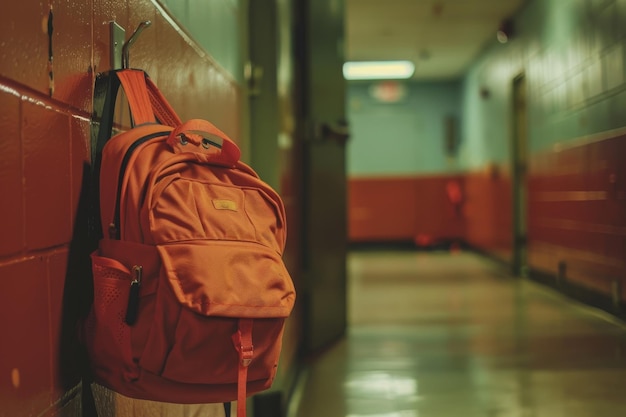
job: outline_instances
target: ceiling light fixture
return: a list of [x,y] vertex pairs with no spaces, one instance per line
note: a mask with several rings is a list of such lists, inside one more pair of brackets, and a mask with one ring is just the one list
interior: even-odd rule
[[408,79],[414,74],[415,68],[414,64],[410,61],[352,61],[344,63],[343,68],[343,72],[345,80],[362,80],[385,79]]

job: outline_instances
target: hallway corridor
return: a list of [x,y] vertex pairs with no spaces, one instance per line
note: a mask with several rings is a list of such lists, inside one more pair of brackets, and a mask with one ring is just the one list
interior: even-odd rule
[[531,281],[511,278],[500,264],[470,252],[364,251],[351,252],[348,260],[349,328],[347,337],[336,344],[309,366],[306,377],[295,394],[288,417],[589,417],[626,415],[626,326],[604,313],[585,307]]

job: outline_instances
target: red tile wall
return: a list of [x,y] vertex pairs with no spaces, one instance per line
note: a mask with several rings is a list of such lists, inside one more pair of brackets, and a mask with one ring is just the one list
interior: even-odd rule
[[[80,397],[77,392],[79,361],[74,329],[76,319],[84,310],[87,295],[85,265],[89,248],[84,245],[86,209],[84,174],[89,168],[90,115],[92,110],[92,88],[96,73],[110,69],[109,48],[109,21],[116,20],[130,34],[142,20],[152,20],[152,26],[144,31],[131,50],[131,67],[144,68],[157,84],[183,119],[198,117],[210,120],[237,141],[240,130],[240,88],[230,76],[167,19],[150,0],[107,1],[103,0],[60,2],[27,0],[6,3],[0,16],[0,190],[2,197],[0,214],[0,417],[28,415],[51,416],[80,416]],[[52,66],[48,61],[49,39],[46,28],[51,5],[53,9]],[[53,71],[53,84],[49,77],[49,69]]]
[[2,354],[0,361],[0,371],[2,375],[0,379],[0,402],[3,416],[38,415],[52,404],[51,347],[52,343],[50,327],[49,290],[47,265],[48,257],[44,255],[30,256],[2,265],[0,269],[0,293],[2,297],[0,304],[0,327],[3,333]]
[[529,264],[536,269],[557,277],[560,281],[574,283],[610,297],[614,295],[626,301],[626,262],[624,255],[626,248],[626,167],[622,161],[626,146],[626,132],[616,133],[600,140],[591,140],[570,147],[544,152],[535,156],[531,161],[529,176]]
[[2,137],[0,141],[0,189],[3,195],[3,201],[0,205],[0,227],[3,236],[0,240],[0,253],[6,255],[16,254],[22,250],[25,245],[23,229],[24,219],[24,202],[22,186],[22,170],[20,128],[20,99],[9,92],[0,92],[0,130]]
[[[626,249],[626,167],[621,160],[626,150],[626,132],[614,131],[592,138],[582,138],[530,155],[527,188],[527,260],[531,273],[542,274],[564,289],[572,286],[590,291],[619,304],[612,308],[622,308],[626,297],[626,260],[624,256]],[[465,238],[470,245],[507,262],[512,261],[512,192],[508,166],[491,165],[482,170],[466,173],[464,180],[466,195],[464,208]]]
[[[413,242],[429,244],[453,240],[464,240],[466,223],[463,212],[464,199],[466,199],[463,178],[457,175],[372,178],[351,178],[348,183],[349,237],[351,242]],[[450,183],[458,184],[462,199],[458,205],[451,202],[447,189]]]
[[490,254],[506,262],[510,261],[512,256],[512,195],[511,182],[508,172],[508,167],[491,164],[483,169],[469,172],[465,178],[466,200],[464,211],[466,222],[466,240],[473,247]]
[[[594,137],[571,141],[531,155],[529,163],[527,190],[528,263],[531,273],[543,274],[560,286],[571,284],[576,287],[586,289],[621,305],[626,301],[626,167],[622,160],[626,150],[626,131],[614,131]],[[505,262],[512,261],[512,186],[509,166],[492,164],[482,169],[468,172],[457,179],[463,186],[463,202],[459,216],[451,216],[451,204],[444,191],[450,177],[372,178],[354,178],[349,181],[349,235],[352,242],[370,242],[411,241],[421,234],[437,238],[457,237],[472,246]]]

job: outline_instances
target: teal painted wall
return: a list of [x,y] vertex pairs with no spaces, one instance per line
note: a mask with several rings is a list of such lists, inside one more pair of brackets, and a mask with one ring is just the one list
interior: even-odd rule
[[[528,149],[531,153],[566,145],[570,141],[593,137],[626,125],[626,78],[625,74],[626,24],[626,0],[529,0],[514,18],[515,35],[508,44],[499,44],[494,37],[458,84],[410,84],[407,99],[395,104],[380,104],[368,95],[369,84],[350,84],[348,96],[348,113],[352,136],[348,150],[348,167],[350,176],[381,176],[476,170],[490,163],[509,164],[512,121],[512,80],[521,73],[525,74],[528,88]],[[449,113],[458,115],[460,143],[456,159],[446,158],[442,143],[442,118]]]
[[[459,160],[461,166],[466,169],[474,169],[490,162],[509,163],[512,109],[511,94],[513,80],[520,72],[525,74],[528,87],[528,148],[531,153],[566,146],[568,142],[592,137],[626,125],[626,88],[624,72],[624,50],[626,46],[626,0],[530,0],[515,19],[515,35],[511,43],[500,45],[495,40],[474,63],[464,80],[462,109],[463,119]],[[489,92],[489,98],[481,98],[480,90]]]
[[347,150],[347,168],[349,177],[366,176],[397,176],[421,174],[455,170],[455,158],[447,158],[445,142],[445,120],[450,115],[459,125],[460,101],[460,84],[456,82],[442,83],[404,83],[405,95],[400,101],[393,103],[382,102],[372,96],[371,91],[375,83],[352,82],[348,84],[347,111],[351,132]]
[[235,80],[241,81],[243,77],[242,66],[241,37],[241,10],[245,5],[245,0],[159,0],[171,13],[185,29],[189,35],[225,69],[232,75]]

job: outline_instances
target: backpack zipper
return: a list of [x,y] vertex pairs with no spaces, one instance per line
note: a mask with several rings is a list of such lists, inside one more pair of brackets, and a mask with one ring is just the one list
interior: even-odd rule
[[151,139],[162,136],[166,136],[170,134],[169,130],[161,132],[156,132],[142,137],[138,139],[130,145],[125,154],[122,161],[118,178],[118,184],[116,196],[116,201],[113,221],[109,226],[109,238],[118,240],[121,238],[119,225],[120,221],[121,192],[125,173],[130,158],[135,150],[142,144]]
[[142,276],[142,266],[138,265],[134,265],[132,269],[133,275],[133,279],[130,288],[126,314],[125,321],[130,327],[136,322],[138,310],[139,300],[139,292],[141,284]]

